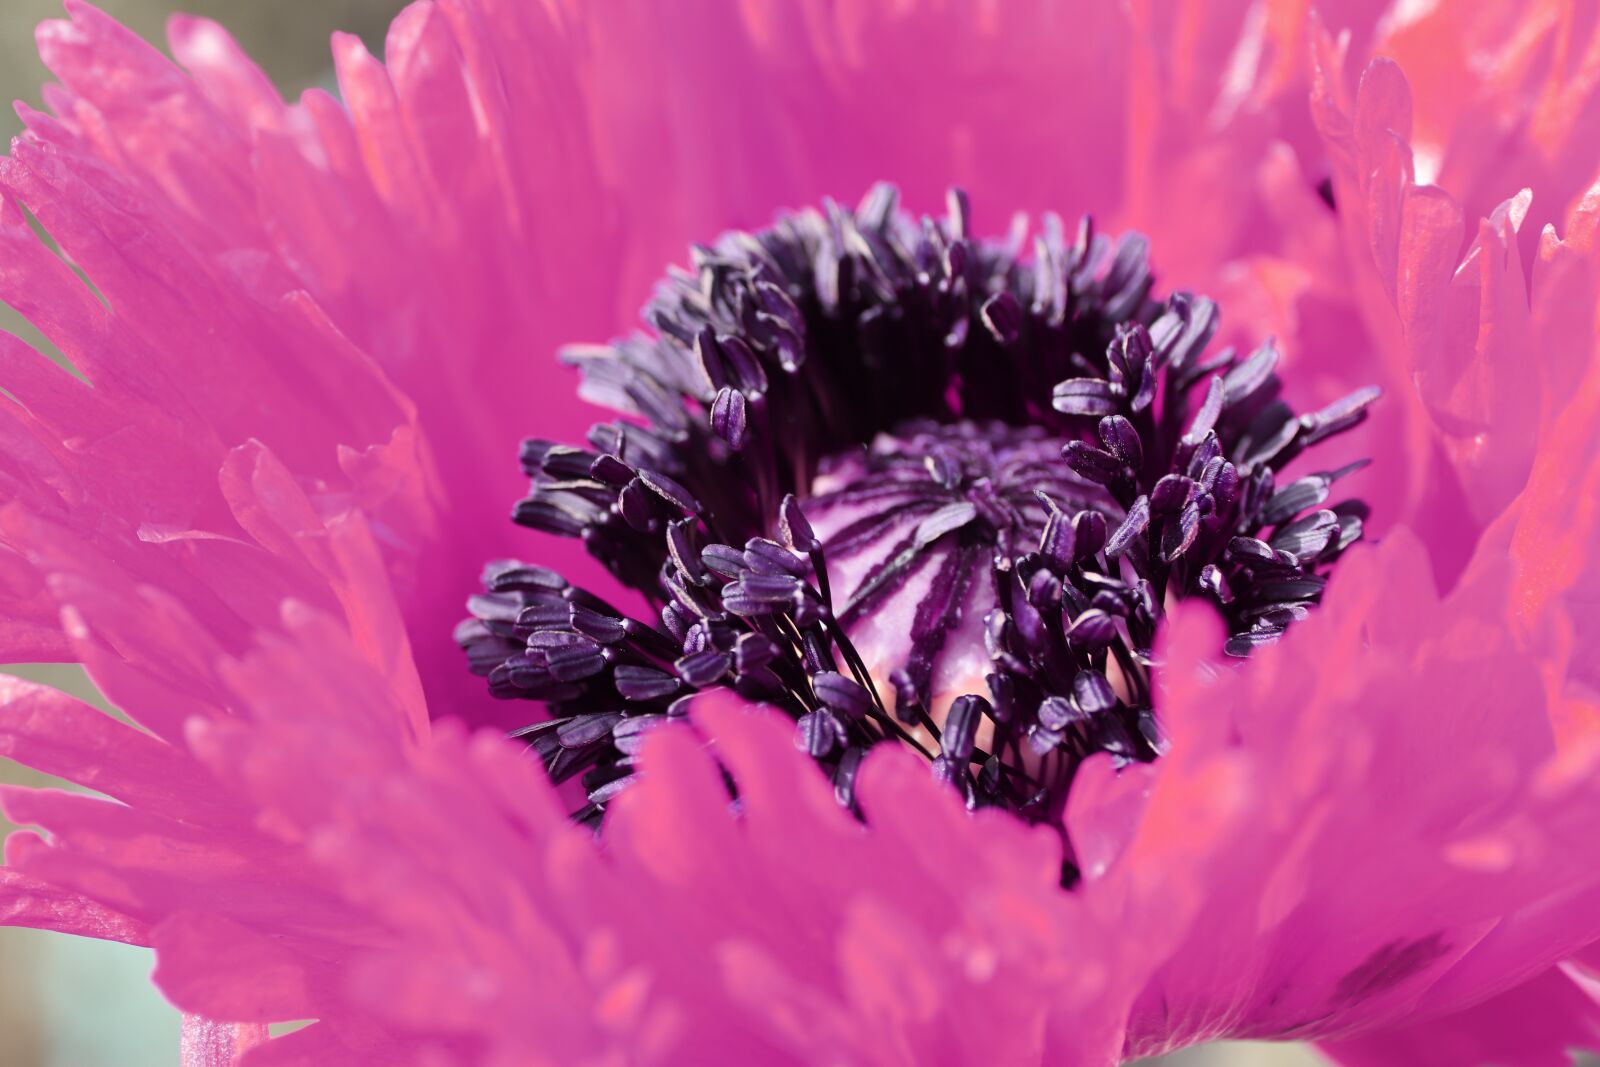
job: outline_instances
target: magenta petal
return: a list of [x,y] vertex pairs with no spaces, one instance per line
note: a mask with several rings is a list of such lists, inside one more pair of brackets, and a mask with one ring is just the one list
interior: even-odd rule
[[[199,814],[196,801],[209,791],[206,777],[168,745],[52,688],[9,678],[0,679],[0,753],[43,772],[67,778],[143,810],[179,817]],[[246,816],[236,811],[233,816],[243,822]],[[213,806],[215,815],[225,814]]]
[[[1144,992],[1135,1010],[1129,1051],[1146,1053],[1206,1035],[1185,1033],[1174,1021],[1237,1018],[1236,1037],[1300,1037],[1398,1024],[1412,1008],[1449,1012],[1561,960],[1600,935],[1593,905],[1600,883],[1580,844],[1599,813],[1592,747],[1579,745],[1557,756],[1553,733],[1538,722],[1540,683],[1534,658],[1516,650],[1502,620],[1503,572],[1489,567],[1440,603],[1420,572],[1420,547],[1394,537],[1389,544],[1351,561],[1321,613],[1276,648],[1256,653],[1249,672],[1207,682],[1187,669],[1195,632],[1181,624],[1175,633],[1167,721],[1173,732],[1173,752],[1159,764],[1145,817],[1107,876],[1139,868],[1142,841],[1173,832],[1158,807],[1169,799],[1200,796],[1205,767],[1235,767],[1256,813],[1242,837],[1212,849],[1213,866],[1197,923]],[[1431,653],[1419,662],[1404,659],[1405,633],[1427,634]],[[1443,706],[1453,711],[1446,725],[1421,711]]]
[[153,981],[174,1002],[211,1018],[259,1022],[313,1017],[331,992],[326,986],[334,977],[330,968],[309,963],[317,947],[281,937],[267,937],[219,915],[177,913],[168,917],[152,930],[152,943],[157,955]]
[[48,882],[36,881],[9,868],[0,871],[0,884],[3,888],[4,909],[3,918],[8,925],[17,925],[139,945],[148,944],[150,935],[146,924]]
[[1454,1067],[1467,1064],[1494,1064],[1498,1067],[1566,1067],[1571,1061],[1570,1050],[1600,1048],[1600,1000],[1591,980],[1575,978],[1560,968],[1553,968],[1499,996],[1454,1015],[1398,1027],[1370,1037],[1320,1043],[1318,1048],[1344,1067]]
[[[0,642],[9,658],[80,660],[134,726],[22,682],[0,691],[0,748],[104,796],[8,789],[7,811],[45,830],[12,835],[0,887],[7,920],[157,946],[159,984],[185,1010],[190,1062],[221,1067],[274,1020],[316,1016],[318,1025],[247,1052],[247,1065],[359,1062],[1109,1062],[1220,1035],[1330,1038],[1348,1062],[1553,1062],[1558,1043],[1595,1044],[1589,979],[1575,959],[1600,938],[1595,735],[1600,591],[1600,389],[1594,380],[1596,99],[1583,19],[1506,4],[1180,4],[627,4],[617,12],[506,0],[414,4],[395,22],[382,64],[349,37],[334,42],[343,103],[320,91],[287,105],[224,32],[203,20],[172,23],[173,63],[84,3],[40,30],[40,49],[60,81],[0,169],[0,293],[61,349],[87,382],[0,338]],[[863,823],[844,811],[778,714],[714,696],[644,742],[638,783],[616,800],[600,843],[568,822],[564,801],[521,748],[442,720],[494,721],[447,632],[483,559],[516,553],[596,573],[572,544],[550,553],[504,521],[523,433],[578,438],[587,418],[552,350],[627,330],[652,278],[690,242],[886,176],[926,208],[954,181],[1001,208],[1085,210],[1152,230],[1165,278],[1225,295],[1232,335],[1278,333],[1304,396],[1322,404],[1376,375],[1390,392],[1367,431],[1385,462],[1363,475],[1384,539],[1342,568],[1319,615],[1238,670],[1216,670],[1211,620],[1180,608],[1163,651],[1171,755],[1142,768],[1085,763],[1065,817],[1084,881],[1062,893],[1062,837],[993,812],[971,813],[908,752],[875,751],[858,771]],[[95,287],[32,236],[28,207]]]

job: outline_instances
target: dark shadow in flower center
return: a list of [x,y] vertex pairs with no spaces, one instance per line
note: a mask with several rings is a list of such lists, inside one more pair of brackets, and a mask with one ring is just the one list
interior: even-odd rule
[[588,398],[626,416],[591,428],[586,448],[530,439],[521,456],[533,488],[515,511],[521,524],[582,539],[589,552],[649,601],[657,619],[635,620],[542,567],[494,562],[456,635],[495,696],[547,702],[552,717],[520,731],[559,782],[581,775],[590,801],[575,817],[598,826],[607,802],[628,785],[641,736],[684,710],[686,697],[720,687],[779,706],[795,718],[797,740],[831,775],[841,802],[854,807],[854,775],[866,750],[889,739],[918,748],[971,806],[1001,806],[1029,820],[1058,823],[1077,766],[1098,752],[1120,761],[1157,759],[1164,746],[1153,707],[1152,646],[1171,598],[1206,597],[1228,623],[1230,655],[1276,640],[1320,599],[1329,565],[1361,534],[1365,506],[1353,500],[1325,507],[1334,483],[1355,466],[1280,483],[1279,471],[1307,448],[1362,421],[1377,392],[1368,388],[1311,415],[1297,415],[1281,400],[1275,347],[1206,353],[1219,317],[1211,300],[1180,293],[1156,302],[1143,237],[1103,238],[1085,218],[1071,242],[1053,215],[1030,243],[1024,219],[1001,242],[974,239],[966,197],[952,192],[946,218],[915,220],[899,212],[893,187],[877,186],[853,212],[831,204],[693,250],[691,270],[672,270],[645,313],[657,334],[566,351]]

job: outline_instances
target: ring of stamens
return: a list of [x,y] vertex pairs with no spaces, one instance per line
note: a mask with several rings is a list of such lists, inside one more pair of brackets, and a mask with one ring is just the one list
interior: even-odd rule
[[1283,468],[1312,445],[1361,423],[1377,391],[1365,389],[1314,414],[1297,415],[1281,400],[1275,347],[1207,354],[1218,312],[1209,300],[1180,293],[1156,302],[1143,238],[1104,239],[1085,220],[1071,244],[1051,217],[1025,258],[1025,225],[1003,243],[974,240],[965,196],[952,194],[946,219],[915,222],[899,213],[892,188],[876,187],[853,213],[831,204],[694,250],[693,271],[673,271],[646,312],[657,333],[564,354],[583,371],[582,394],[629,417],[592,428],[586,448],[531,439],[521,454],[533,488],[514,516],[529,527],[574,537],[650,604],[654,620],[636,620],[546,569],[518,563],[493,563],[456,636],[496,696],[547,702],[552,717],[518,731],[560,782],[582,774],[588,802],[576,817],[597,826],[608,801],[629,784],[640,739],[703,692],[722,687],[786,710],[796,721],[796,742],[830,773],[841,802],[853,806],[855,772],[868,749],[890,740],[916,748],[974,806],[1000,806],[1031,820],[1058,822],[1076,767],[1098,752],[1122,761],[1156,759],[1165,747],[1155,715],[1152,648],[1169,599],[1202,596],[1222,614],[1232,655],[1276,640],[1320,599],[1330,565],[1360,536],[1365,507],[1355,500],[1326,506],[1333,484],[1360,465],[1284,479]]

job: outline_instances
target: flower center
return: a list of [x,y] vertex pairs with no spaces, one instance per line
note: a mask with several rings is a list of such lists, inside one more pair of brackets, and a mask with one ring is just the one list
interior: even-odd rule
[[[1014,561],[1036,552],[1053,515],[1064,506],[1084,513],[1104,541],[1105,515],[1120,512],[1102,488],[1077,476],[1060,458],[1065,442],[1042,429],[965,423],[909,425],[898,435],[880,435],[868,448],[826,460],[804,507],[823,548],[839,621],[881,692],[893,693],[896,709],[920,739],[936,741],[957,698],[971,693],[991,694],[988,678],[997,669],[988,638],[990,623],[998,627]],[[997,737],[991,713],[977,724],[977,748],[988,748]]]
[[972,806],[1002,806],[1030,820],[1058,820],[1076,768],[1095,752],[1123,761],[1157,759],[1164,746],[1155,717],[1152,648],[1169,600],[1204,596],[1227,620],[1231,655],[1275,640],[1320,598],[1329,565],[1361,534],[1362,504],[1324,505],[1345,469],[1284,479],[1279,472],[1307,448],[1362,421],[1377,391],[1365,389],[1315,414],[1295,415],[1281,399],[1275,348],[1205,353],[1218,319],[1211,301],[1181,293],[1155,302],[1143,238],[1104,239],[1085,220],[1071,244],[1051,217],[1025,257],[1025,223],[1001,243],[973,239],[966,197],[953,192],[946,219],[914,221],[899,213],[892,188],[878,186],[853,213],[830,204],[694,250],[692,271],[672,271],[646,313],[658,333],[564,353],[583,372],[582,394],[629,417],[592,428],[586,449],[531,439],[521,457],[533,487],[515,517],[534,528],[574,537],[651,605],[652,619],[631,618],[544,568],[496,562],[456,636],[496,696],[546,701],[553,717],[520,731],[559,782],[582,774],[590,802],[576,817],[594,824],[629,779],[641,736],[683,710],[685,696],[721,687],[776,705],[795,718],[797,744],[831,772],[841,803],[853,805],[854,772],[871,746],[890,741],[917,747]]

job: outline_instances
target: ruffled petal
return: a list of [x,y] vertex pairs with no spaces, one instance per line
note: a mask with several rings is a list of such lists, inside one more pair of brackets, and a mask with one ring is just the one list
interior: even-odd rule
[[1464,1064],[1494,1064],[1498,1067],[1568,1067],[1572,1051],[1600,1049],[1600,1005],[1591,982],[1577,980],[1555,967],[1493,999],[1456,1014],[1421,1023],[1402,1026],[1368,1037],[1319,1045],[1320,1049],[1343,1067],[1453,1067]]
[[203,811],[210,781],[170,746],[52,688],[8,676],[0,679],[0,754],[45,773],[68,778],[129,805],[164,816],[182,818]]
[[[413,4],[393,25],[383,66],[350,37],[334,41],[345,111],[320,92],[285,106],[220,27],[197,19],[175,21],[171,45],[186,74],[88,5],[68,4],[72,19],[41,30],[41,51],[62,85],[50,95],[59,118],[32,115],[21,158],[47,146],[122,181],[122,200],[145,203],[169,241],[161,257],[225,264],[264,302],[303,288],[342,335],[375,357],[418,407],[454,523],[449,539],[421,538],[429,559],[407,604],[411,638],[434,706],[492,719],[480,686],[462,671],[447,628],[483,560],[527,552],[528,538],[502,521],[519,488],[515,445],[528,432],[577,439],[587,420],[565,377],[551,356],[562,342],[605,338],[625,329],[662,264],[681,257],[689,242],[829,193],[855,195],[886,174],[904,181],[914,202],[931,205],[951,181],[969,185],[991,202],[1034,207],[1057,203],[1108,208],[1116,201],[1123,154],[1120,94],[1096,75],[1096,58],[1119,51],[1129,32],[1117,10],[1094,4],[1071,16],[1046,5],[1004,13],[909,4],[888,12],[866,3],[773,10],[698,4],[670,14],[646,3],[602,18],[585,8],[450,0]],[[117,285],[115,266],[86,255],[70,222],[40,216],[102,290]],[[606,584],[573,545],[540,545],[540,554],[590,584]],[[866,104],[919,84],[919,107],[904,115]],[[1081,101],[1066,112],[1011,107],[1014,99]],[[18,199],[48,209],[61,191],[31,187]],[[174,321],[146,333],[172,344],[185,335]],[[701,56],[717,54],[717,77],[704,77]],[[927,55],[952,66],[929,78]],[[196,291],[168,270],[174,293]],[[153,259],[140,276],[162,276]]]
[[151,933],[157,961],[153,980],[171,999],[210,1018],[260,1023],[312,1017],[331,1000],[338,974],[334,966],[307,964],[317,946],[285,937],[266,935],[216,913],[177,913],[162,920]]
[[[8,752],[107,794],[7,791],[8,812],[46,828],[9,841],[4,900],[11,920],[157,944],[160,986],[197,1021],[194,1055],[231,1059],[265,1019],[316,1016],[320,1024],[249,1052],[250,1065],[352,1061],[466,1063],[1011,1059],[1098,1063],[1220,1035],[1346,1037],[1544,988],[1553,966],[1600,937],[1600,876],[1586,857],[1596,816],[1596,496],[1592,198],[1576,202],[1560,238],[1536,225],[1586,186],[1583,63],[1563,63],[1526,142],[1554,160],[1524,195],[1468,165],[1489,157],[1467,143],[1425,182],[1449,110],[1380,61],[1352,93],[1344,78],[1373,41],[1406,41],[1407,22],[1330,4],[1340,42],[1291,4],[1089,5],[1069,19],[1055,6],[825,4],[596,15],[580,5],[444,0],[412,6],[393,27],[386,66],[343,37],[334,46],[346,108],[320,92],[288,107],[215,25],[180,19],[171,43],[187,74],[84,4],[40,35],[60,85],[0,170],[0,291],[59,347],[87,382],[6,341],[0,425],[0,568],[9,656],[77,658],[142,731],[26,686],[0,693],[0,736]],[[925,205],[953,179],[998,204],[1118,210],[1171,236],[1180,280],[1218,281],[1301,340],[1312,393],[1380,371],[1398,413],[1374,432],[1410,465],[1377,494],[1403,532],[1347,566],[1317,618],[1237,672],[1208,663],[1217,635],[1186,612],[1168,642],[1173,754],[1153,769],[1087,764],[1067,818],[1086,883],[1062,894],[1060,837],[992,813],[971,816],[906,753],[876,752],[859,771],[865,827],[848,816],[774,715],[708,700],[644,745],[641,782],[618,801],[602,844],[571,825],[554,789],[514,745],[428,719],[488,716],[447,631],[482,559],[539,552],[502,521],[520,487],[511,454],[523,431],[575,437],[586,420],[543,352],[620,330],[658,268],[692,239],[888,175]],[[1507,54],[1523,76],[1545,42],[1576,58],[1578,27],[1544,7]],[[20,206],[32,211],[94,286],[36,241]],[[1332,159],[1333,214],[1316,199],[1318,139]],[[915,108],[884,108],[913,85]]]
[[[1165,717],[1174,733],[1174,750],[1156,769],[1149,800],[1199,795],[1185,780],[1214,761],[1241,761],[1255,816],[1247,835],[1215,847],[1200,918],[1135,1006],[1129,1052],[1141,1053],[1220,1036],[1286,1038],[1347,1033],[1395,1024],[1413,1012],[1449,1012],[1553,965],[1600,935],[1595,917],[1600,878],[1581,845],[1600,814],[1592,773],[1600,754],[1591,743],[1557,751],[1553,731],[1540,729],[1543,692],[1539,654],[1520,648],[1505,623],[1506,568],[1483,567],[1442,601],[1432,591],[1418,545],[1396,535],[1383,547],[1348,560],[1322,611],[1277,648],[1253,656],[1248,671],[1217,674],[1201,665],[1215,644],[1208,628],[1181,618],[1173,630]],[[1109,871],[1134,862],[1146,830],[1142,823]]]
[[[1593,348],[1595,291],[1589,253],[1593,206],[1578,197],[1600,167],[1600,153],[1575,146],[1559,181],[1527,181],[1551,176],[1542,168],[1491,167],[1488,157],[1476,161],[1482,177],[1464,181],[1464,171],[1439,166],[1441,112],[1460,105],[1461,96],[1413,96],[1407,58],[1416,59],[1425,89],[1438,94],[1441,60],[1412,50],[1435,38],[1401,17],[1386,24],[1393,39],[1411,42],[1395,51],[1403,63],[1381,58],[1366,68],[1353,95],[1347,81],[1351,59],[1320,26],[1315,32],[1316,82],[1312,109],[1333,166],[1333,181],[1361,313],[1383,364],[1392,402],[1416,410],[1404,437],[1409,489],[1386,503],[1427,538],[1437,579],[1445,585],[1459,577],[1477,538],[1524,488],[1534,459],[1569,399]],[[1530,20],[1505,48],[1527,52],[1577,32],[1545,14]],[[1509,124],[1498,134],[1529,153],[1543,133]],[[1458,20],[1475,40],[1494,40],[1489,22],[1500,14]],[[1566,241],[1542,221],[1558,216],[1568,199],[1576,201],[1565,219]],[[1491,202],[1483,201],[1483,178],[1507,173]],[[1443,4],[1423,21],[1458,19],[1457,5]],[[1457,130],[1465,137],[1477,126],[1468,127],[1463,110]],[[1569,76],[1557,62],[1551,84]]]
[[0,916],[7,925],[17,925],[139,945],[148,944],[148,928],[146,924],[63,888],[27,877],[11,869],[0,869],[0,884],[3,888],[4,909]]
[[1467,0],[1446,0],[1423,9],[1399,8],[1385,19],[1374,51],[1394,57],[1418,91],[1414,133],[1427,179],[1449,190],[1470,217],[1484,216],[1520,186],[1532,188],[1531,234],[1562,218],[1567,209],[1594,180],[1600,160],[1596,147],[1596,58],[1600,32],[1582,6],[1546,1],[1525,5],[1475,4]]

